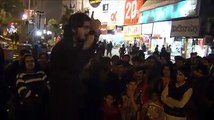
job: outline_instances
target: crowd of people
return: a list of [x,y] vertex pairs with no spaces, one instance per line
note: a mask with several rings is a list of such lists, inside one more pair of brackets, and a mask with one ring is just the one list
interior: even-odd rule
[[5,66],[1,55],[0,82],[0,119],[3,120],[13,119],[18,120],[210,120],[214,119],[212,113],[214,113],[214,96],[213,92],[214,86],[214,56],[210,55],[206,57],[192,56],[188,60],[180,56],[175,56],[175,63],[172,63],[168,54],[162,54],[155,52],[146,59],[138,54],[120,54],[120,56],[114,55],[110,57],[101,55],[96,52],[99,34],[97,31],[101,22],[92,19],[83,13],[74,13],[70,18],[67,25],[64,28],[63,40],[61,41],[53,48],[50,56],[46,53],[40,53],[36,60],[29,50],[20,50],[20,59]]

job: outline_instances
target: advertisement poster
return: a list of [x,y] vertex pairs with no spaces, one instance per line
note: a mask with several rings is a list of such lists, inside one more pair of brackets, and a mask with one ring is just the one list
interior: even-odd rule
[[125,4],[124,15],[124,25],[130,25],[137,24],[138,22],[139,17],[140,15],[140,11],[139,11],[144,2],[144,0],[126,0]]

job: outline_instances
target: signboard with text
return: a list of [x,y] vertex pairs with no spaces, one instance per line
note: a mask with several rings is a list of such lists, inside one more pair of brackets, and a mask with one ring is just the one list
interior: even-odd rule
[[196,19],[182,20],[178,21],[174,21],[172,22],[171,35],[169,36],[174,37],[198,37],[199,35],[199,19],[197,18]]
[[124,25],[129,25],[136,24],[138,23],[139,15],[140,12],[139,11],[144,1],[145,0],[126,0],[125,4],[124,15]]
[[124,14],[125,0],[102,0],[102,1],[99,6],[95,7],[93,7],[88,3],[89,4],[84,4],[87,9],[87,6],[90,10],[90,14],[91,14],[93,10],[94,12],[94,19],[98,19],[103,23],[107,23],[107,25],[123,25],[124,21]]
[[149,10],[143,11],[140,18],[139,23],[146,23],[162,21],[174,19],[179,18],[188,17],[197,16],[197,0],[184,0],[173,4],[165,5],[166,6],[159,7]]
[[123,29],[123,33],[126,35],[140,35],[141,33],[141,25],[134,25],[130,26],[124,26]]

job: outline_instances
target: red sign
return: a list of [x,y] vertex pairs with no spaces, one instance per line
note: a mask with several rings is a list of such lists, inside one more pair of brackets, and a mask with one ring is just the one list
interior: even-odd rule
[[126,0],[125,6],[125,10],[124,14],[125,12],[124,19],[124,25],[129,25],[136,24],[138,23],[139,15],[139,11],[144,1],[145,0]]

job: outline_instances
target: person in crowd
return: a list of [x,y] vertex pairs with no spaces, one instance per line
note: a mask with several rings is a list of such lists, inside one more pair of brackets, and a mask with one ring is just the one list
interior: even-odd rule
[[10,37],[12,41],[12,43],[13,41],[16,45],[19,40],[19,34],[16,32],[12,33],[12,35]]
[[167,52],[165,46],[166,45],[162,45],[161,52],[161,54],[163,54]]
[[201,63],[200,63],[196,65],[192,68],[193,75],[193,79],[194,79],[192,83],[193,83],[193,104],[195,105],[192,110],[197,110],[195,115],[197,116],[198,120],[209,119],[212,117],[213,118],[211,115],[209,115],[211,112],[211,107],[213,107],[212,103],[213,104],[214,103],[213,100],[211,91],[214,89],[209,86],[213,86],[213,82],[210,82],[209,79],[209,71],[208,67],[204,65]]
[[138,67],[142,65],[143,61],[141,58],[142,57],[136,56],[135,56],[131,58],[131,62],[133,66],[134,67]]
[[49,54],[46,52],[41,52],[38,57],[38,65],[39,69],[43,70],[46,74],[47,75],[49,75]]
[[171,56],[172,48],[171,50],[171,45],[168,45],[166,49],[166,50]]
[[197,62],[201,61],[202,58],[199,56],[198,57],[196,52],[192,52],[191,54],[190,52],[190,58],[187,58],[186,60],[186,64],[188,64],[190,66],[195,66],[193,65],[197,64]]
[[51,53],[50,60],[50,84],[51,88],[50,97],[50,120],[80,120],[83,115],[82,110],[84,106],[84,86],[80,78],[80,74],[85,66],[89,61],[94,54],[95,34],[90,34],[91,28],[91,23],[90,25],[91,19],[84,13],[78,12],[71,15],[69,19],[68,24],[65,25],[64,29],[63,40],[56,44]]
[[162,92],[165,87],[167,87],[167,86],[169,83],[173,78],[173,70],[172,65],[168,64],[164,64],[162,67],[161,73],[161,77],[160,78],[157,82],[155,86],[155,89],[158,94],[161,95]]
[[175,70],[185,65],[186,63],[186,59],[181,56],[175,56],[174,59],[175,59],[175,63],[173,65],[174,70]]
[[107,44],[107,57],[109,54],[111,58],[112,54],[113,45],[111,41]]
[[138,114],[139,119],[141,120],[145,114],[146,108],[143,106],[148,103],[149,98],[148,93],[150,89],[150,87],[147,81],[147,78],[145,72],[146,74],[145,69],[145,67],[139,66],[138,67],[134,67],[133,70],[133,79],[136,80],[137,84],[136,93],[136,95],[140,97],[140,108],[137,114]]
[[149,94],[149,101],[147,105],[143,105],[146,106],[147,110],[146,111],[146,115],[143,120],[165,120],[165,116],[164,109],[163,105],[160,99],[160,96],[157,92],[153,90],[151,90]]
[[0,99],[1,97],[0,102],[0,119],[2,120],[6,120],[8,119],[6,108],[7,110],[6,105],[6,103],[8,99],[9,95],[8,97],[8,90],[7,85],[4,78],[4,68],[5,66],[4,53],[3,49],[0,44]]
[[125,75],[126,71],[125,65],[127,65],[121,60],[120,60],[112,66],[112,70],[108,73],[107,78],[107,79],[105,87],[105,91],[107,91],[111,92],[114,96],[116,101],[120,101],[121,94],[123,93],[126,88],[126,79]]
[[85,97],[84,102],[84,114],[81,114],[84,116],[84,120],[86,119],[93,120],[101,120],[102,118],[102,112],[100,108],[101,108],[103,102],[104,90],[104,86],[106,82],[107,76],[110,70],[110,58],[108,57],[103,57],[99,59],[93,58],[90,61],[83,70],[83,72],[81,75],[84,85],[85,92],[84,97]]
[[173,64],[171,60],[171,57],[169,53],[167,52],[163,53],[165,54],[160,54],[160,57],[159,62],[162,64]]
[[14,61],[10,63],[5,67],[4,74],[5,81],[6,85],[7,85],[9,98],[7,102],[9,107],[8,109],[10,110],[12,114],[15,113],[15,109],[19,106],[16,106],[19,104],[19,100],[16,86],[16,78],[17,74],[21,72],[21,70],[25,69],[24,68],[24,64],[23,61],[24,55],[29,54],[31,54],[31,51],[27,49],[21,49],[19,55],[19,59]]
[[100,33],[100,29],[99,29],[101,25],[101,23],[99,19],[92,19],[90,22],[92,30],[91,29],[90,33],[93,33],[95,37],[95,38],[96,43],[99,39]]
[[167,86],[164,89],[161,95],[161,99],[164,104],[164,111],[166,114],[166,120],[187,120],[188,108],[189,104],[192,94],[193,90],[190,83],[188,79],[189,77],[189,70],[187,66],[183,66],[177,69],[176,77],[176,80],[171,80]]
[[130,56],[132,53],[132,44],[129,44],[129,46],[127,46],[127,51]]
[[111,58],[111,65],[115,65],[120,59],[120,57],[116,55],[113,55]]
[[148,92],[150,88],[149,87],[149,83],[148,85],[147,78],[145,68],[141,66],[133,68],[133,79],[136,80],[137,84],[137,88],[136,93],[140,95],[141,97],[141,104],[147,103],[148,101]]
[[24,67],[24,68],[22,71],[17,74],[16,81],[16,86],[19,97],[19,108],[17,109],[16,118],[18,120],[45,120],[46,118],[45,114],[46,112],[46,107],[48,100],[48,88],[47,86],[48,80],[46,79],[47,77],[43,71],[37,71],[35,67],[36,62],[34,58],[31,54],[27,55],[24,55],[23,61]]
[[130,59],[131,59],[130,55],[126,54],[122,56],[124,57],[121,58],[121,60],[128,64],[130,64]]
[[159,54],[159,45],[156,45],[154,52]]
[[137,54],[137,56],[139,56],[144,62],[145,58],[145,52],[144,54],[143,50],[139,50]]
[[121,120],[121,116],[120,109],[117,105],[114,104],[115,100],[116,99],[112,96],[114,95],[108,94],[104,96],[104,103],[102,107],[103,116],[102,120]]
[[103,40],[103,43],[102,41],[99,47],[101,48],[99,48],[101,52],[101,56],[105,56],[105,53],[107,44],[106,40]]
[[[3,70],[4,68],[5,62],[4,55],[4,51],[2,47],[1,48],[1,43],[0,45],[0,69]],[[2,73],[3,73],[3,72],[2,71]]]
[[136,56],[138,54],[139,48],[138,46],[137,48],[137,43],[135,43],[132,47],[132,56]]
[[138,95],[136,93],[137,86],[137,82],[134,80],[132,79],[128,81],[126,85],[126,89],[124,94],[123,94],[121,98],[122,98],[121,109],[122,120],[137,120],[138,116],[138,114],[137,114],[140,108],[140,99]]
[[161,63],[160,65],[156,57],[154,56],[150,56],[145,60],[144,65],[146,68],[146,73],[148,81],[147,81],[150,86],[150,88],[151,86],[153,90],[154,88],[154,86],[156,82],[160,79],[161,74],[160,70],[161,72]]
[[121,58],[126,52],[126,49],[124,44],[120,47],[119,52]]
[[30,51],[26,49],[22,49],[21,51],[20,49],[19,59],[14,61],[13,62],[8,64],[5,69],[5,79],[8,84],[8,86],[13,94],[14,91],[16,91],[16,86],[15,88],[16,84],[15,86],[16,80],[16,76],[24,66],[23,62],[23,58],[25,54],[31,54],[31,51]]
[[145,52],[147,51],[147,48],[144,42],[141,47],[142,51]]

